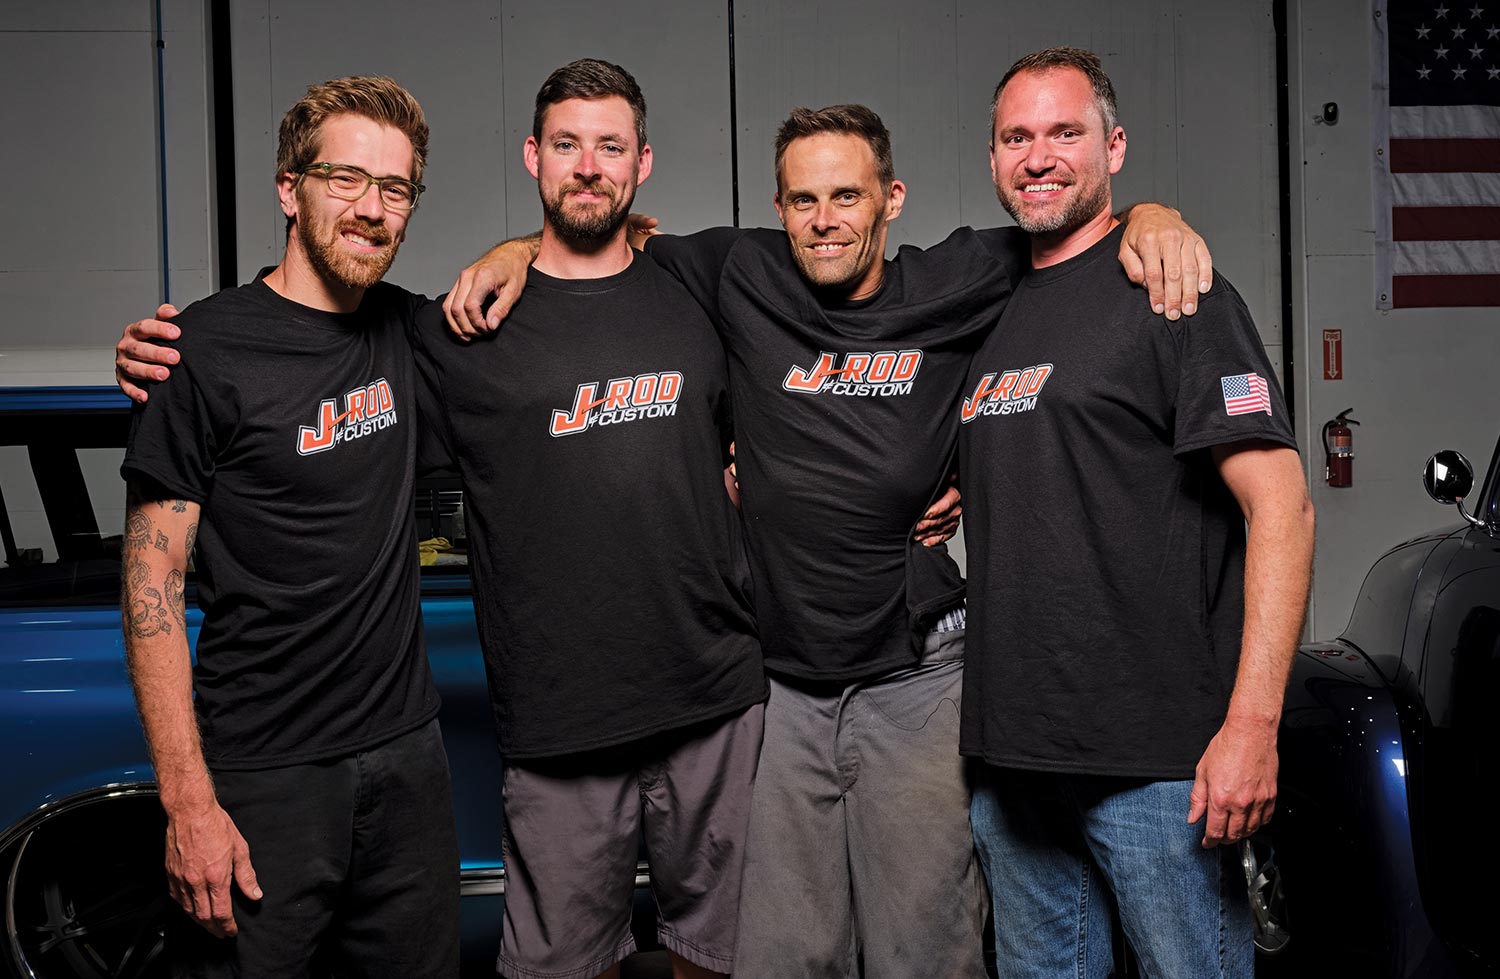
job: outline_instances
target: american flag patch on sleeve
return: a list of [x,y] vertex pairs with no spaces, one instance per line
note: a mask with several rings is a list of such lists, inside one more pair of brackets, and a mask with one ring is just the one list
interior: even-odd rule
[[1272,411],[1268,386],[1265,379],[1256,373],[1221,377],[1224,403],[1227,414],[1231,416],[1260,412],[1270,415]]

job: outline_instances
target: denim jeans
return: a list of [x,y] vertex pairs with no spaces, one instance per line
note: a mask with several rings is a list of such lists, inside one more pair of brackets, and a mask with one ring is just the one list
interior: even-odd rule
[[992,897],[998,973],[1006,979],[1105,979],[1113,969],[1112,924],[1115,913],[1147,979],[1252,979],[1254,972],[1253,938],[1246,883],[1234,847],[1202,848],[1203,823],[1186,823],[1192,781],[1167,781],[1023,771],[983,766],[970,802],[973,834]]

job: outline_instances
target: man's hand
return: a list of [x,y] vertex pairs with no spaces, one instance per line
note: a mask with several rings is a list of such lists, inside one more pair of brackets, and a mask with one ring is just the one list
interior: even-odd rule
[[955,473],[950,479],[950,484],[943,496],[933,503],[924,514],[922,519],[915,526],[913,539],[927,547],[931,547],[944,543],[953,537],[957,530],[962,513],[960,493],[956,485],[957,477]]
[[1203,239],[1183,221],[1178,211],[1156,203],[1144,203],[1130,209],[1119,253],[1119,260],[1133,283],[1146,285],[1152,310],[1174,321],[1184,314],[1191,316],[1196,312],[1198,295],[1209,291],[1213,280],[1212,257]]
[[163,381],[169,376],[169,367],[179,362],[179,355],[175,350],[150,342],[159,339],[177,339],[180,335],[180,329],[168,321],[179,313],[172,304],[161,304],[156,311],[156,318],[136,321],[128,325],[116,346],[115,373],[117,383],[123,392],[134,401],[145,403],[148,398],[148,391],[135,381]]
[[1250,440],[1212,447],[1211,454],[1222,480],[1239,503],[1248,525],[1244,578],[1245,608],[1240,656],[1234,687],[1223,724],[1197,765],[1188,818],[1190,824],[1206,815],[1204,847],[1241,840],[1257,831],[1273,814],[1277,789],[1277,729],[1285,690],[1307,600],[1314,539],[1314,517],[1296,450],[1275,443]]
[[659,220],[647,214],[630,213],[627,218],[627,238],[631,247],[637,250],[644,250],[646,240],[650,237],[661,233],[658,229]]
[[1212,740],[1197,765],[1187,822],[1195,823],[1207,815],[1202,846],[1208,848],[1245,839],[1259,830],[1271,817],[1275,809],[1278,764],[1275,723],[1238,720],[1230,716]]
[[[536,257],[540,241],[538,236],[510,240],[494,247],[474,263],[464,269],[443,302],[444,312],[451,331],[465,341],[496,330],[519,298],[524,288],[529,266]],[[496,298],[486,313],[483,306],[492,294]]]
[[237,934],[230,888],[237,884],[241,892],[251,900],[260,900],[263,895],[251,863],[248,845],[226,812],[214,800],[169,817],[166,838],[166,867],[171,897],[202,927],[220,939]]

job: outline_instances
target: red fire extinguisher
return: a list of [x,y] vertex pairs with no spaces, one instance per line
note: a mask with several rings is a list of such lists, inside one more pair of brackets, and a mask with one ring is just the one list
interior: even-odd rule
[[1325,451],[1325,480],[1330,487],[1348,487],[1352,485],[1352,463],[1354,456],[1351,425],[1359,425],[1358,421],[1347,417],[1352,408],[1341,412],[1333,419],[1324,424],[1322,434]]

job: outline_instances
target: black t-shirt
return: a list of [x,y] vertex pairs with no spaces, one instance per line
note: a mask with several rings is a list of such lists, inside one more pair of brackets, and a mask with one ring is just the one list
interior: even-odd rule
[[751,607],[750,580],[739,517],[724,489],[729,410],[724,353],[702,311],[681,286],[639,254],[626,271],[603,279],[560,280],[531,269],[524,294],[499,332],[464,345],[453,340],[436,304],[421,315],[416,345],[420,370],[440,393],[447,439],[466,486],[466,525],[476,589],[476,609],[502,750],[511,759],[548,756],[610,745],[737,711],[765,698],[766,687]]
[[944,547],[926,548],[910,540],[914,525],[940,492],[953,460],[957,424],[956,397],[974,350],[996,320],[1024,252],[1008,229],[982,233],[962,228],[941,244],[925,251],[907,247],[885,265],[883,284],[875,296],[856,302],[831,300],[808,288],[793,261],[786,233],[779,230],[742,231],[724,228],[680,238],[659,235],[648,240],[650,254],[681,279],[713,318],[728,354],[735,409],[736,452],[767,669],[794,676],[839,681],[872,676],[913,663],[921,630],[962,596],[963,579]]
[[388,284],[375,285],[352,315],[322,312],[283,298],[260,280],[192,304],[180,314],[182,361],[135,411],[122,475],[142,475],[202,507],[195,554],[199,604],[204,614],[193,677],[206,762],[216,770],[272,767],[344,755],[410,731],[435,716],[439,703],[424,653],[413,508],[413,476],[417,428],[414,372],[406,332],[422,299]]
[[1195,316],[1172,323],[1150,313],[1114,258],[1122,232],[1118,229],[1083,254],[1056,266],[1028,272],[996,329],[975,357],[961,408],[961,468],[970,586],[961,751],[997,765],[1052,771],[1187,779],[1224,718],[1239,656],[1243,613],[1244,517],[1210,458],[1209,447],[1259,438],[1296,448],[1281,392],[1244,303],[1228,283],[1218,276]]

